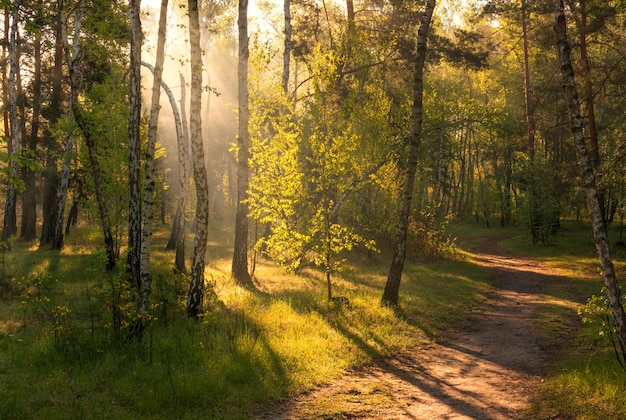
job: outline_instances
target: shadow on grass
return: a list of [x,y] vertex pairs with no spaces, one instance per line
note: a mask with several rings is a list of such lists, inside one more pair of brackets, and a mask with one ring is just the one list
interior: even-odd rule
[[[308,269],[288,287],[281,287],[279,278],[266,290],[263,277],[259,279],[258,290],[250,293],[251,297],[234,297],[232,304],[216,306],[199,323],[184,319],[184,286],[166,272],[158,273],[162,292],[155,291],[155,299],[166,302],[168,315],[153,322],[142,342],[120,349],[112,348],[107,324],[112,316],[109,312],[97,321],[102,324],[93,346],[87,317],[68,327],[75,327],[74,343],[57,343],[52,323],[46,325],[46,334],[37,338],[34,328],[25,338],[28,350],[16,340],[2,342],[6,369],[0,369],[0,382],[11,380],[6,407],[13,407],[14,412],[0,411],[0,417],[46,417],[65,413],[81,417],[122,416],[140,417],[161,416],[234,418],[243,417],[254,404],[284,398],[316,384],[318,372],[322,381],[332,379],[342,369],[405,349],[423,339],[437,340],[447,327],[467,325],[467,320],[484,301],[493,286],[494,276],[471,259],[433,263],[407,263],[401,287],[401,309],[395,314],[379,305],[388,267],[377,263],[362,264],[335,277],[335,293],[350,298],[351,307],[332,308],[326,301],[325,283],[319,273]],[[68,286],[83,292],[85,281],[95,280],[100,261],[97,256],[67,255],[43,250],[34,252],[24,266],[42,264],[42,269],[62,274]],[[37,403],[28,403],[26,396],[33,383],[39,384]],[[225,247],[216,242],[213,246],[213,257],[229,258]],[[59,344],[74,348],[65,353]],[[305,360],[311,356],[320,357],[315,362]]]

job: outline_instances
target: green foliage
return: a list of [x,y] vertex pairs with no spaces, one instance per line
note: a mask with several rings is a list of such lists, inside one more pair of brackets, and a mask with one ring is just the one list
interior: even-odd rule
[[[11,154],[10,154],[5,151],[0,151],[0,162],[5,163],[0,171],[3,179],[7,179],[9,184],[12,184],[18,192],[23,192],[25,188],[24,180],[13,169],[13,167],[22,168],[27,168],[33,171],[41,170],[42,166],[36,159],[35,151],[26,148],[22,148]],[[7,140],[6,136],[2,136],[2,143],[6,142]]]
[[578,314],[584,324],[594,324],[599,325],[598,332],[600,336],[606,336],[612,333],[612,328],[610,324],[610,310],[606,293],[605,287],[603,287],[601,296],[593,295],[587,299],[587,303],[578,309]]
[[540,243],[547,245],[554,242],[554,238],[560,227],[561,209],[561,198],[566,192],[566,186],[559,182],[559,178],[556,172],[548,162],[536,162],[528,162],[520,169],[518,181],[523,188],[523,195],[518,195],[515,216],[517,222],[532,234],[533,245]]
[[409,247],[416,252],[418,256],[431,260],[453,256],[455,249],[455,239],[449,232],[448,226],[453,217],[442,215],[440,209],[433,207],[427,207],[424,209],[416,212],[409,222]]
[[[319,44],[312,52],[309,65],[312,94],[304,102],[302,109],[296,108],[285,95],[278,82],[269,82],[262,71],[269,61],[268,53],[260,48],[251,61],[259,72],[252,84],[250,131],[252,135],[250,197],[248,202],[251,216],[269,228],[255,247],[292,272],[298,271],[310,259],[330,273],[340,268],[341,254],[361,244],[373,250],[373,244],[355,224],[368,218],[359,215],[364,206],[355,205],[355,201],[375,180],[375,167],[378,160],[384,161],[393,138],[389,131],[386,115],[390,108],[391,101],[375,82],[367,85],[365,81],[376,77],[368,71],[340,78],[338,70],[346,56],[332,49],[325,52]],[[371,60],[364,48],[350,57],[354,60]],[[377,186],[383,185],[383,178],[377,178]],[[372,225],[383,220],[368,220]],[[354,211],[342,211],[344,206]],[[375,214],[368,206],[369,215]]]
[[618,352],[618,345],[616,336],[614,334],[613,316],[609,306],[609,302],[606,293],[606,286],[601,289],[602,296],[594,295],[588,298],[587,303],[578,309],[578,314],[581,318],[583,324],[594,324],[598,330],[598,336],[608,338],[615,351],[616,360],[621,364],[625,363]]
[[[128,221],[128,147],[127,143],[128,105],[125,99],[128,88],[123,82],[123,74],[119,73],[120,69],[111,72],[99,83],[92,84],[91,89],[87,92],[84,107],[84,113],[91,126],[92,134],[97,140],[96,146],[103,179],[103,187],[105,198],[112,229],[115,251],[119,256],[120,248],[125,241]],[[85,209],[94,219],[98,220],[98,209],[95,200],[87,200],[85,204]],[[89,165],[88,150],[80,147],[78,170]],[[87,185],[90,191],[94,190],[92,177],[86,177]]]

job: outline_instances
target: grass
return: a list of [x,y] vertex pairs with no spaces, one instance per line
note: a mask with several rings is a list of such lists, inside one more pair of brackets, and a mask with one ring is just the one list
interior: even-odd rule
[[[603,282],[591,229],[585,222],[565,221],[553,245],[533,247],[525,236],[513,237],[506,242],[506,246],[517,253],[529,255],[554,268],[562,277],[550,283],[545,289],[544,299],[548,304],[538,316],[538,328],[547,340],[565,345],[562,352],[562,358],[558,360],[539,392],[533,413],[536,418],[564,418],[589,419],[626,418],[626,396],[623,392],[626,382],[626,375],[617,361],[611,341],[607,338],[606,329],[601,328],[603,320],[598,316],[590,323],[583,324],[578,312],[592,295],[602,296]],[[612,248],[612,258],[619,278],[623,285],[626,261],[623,249]],[[609,243],[618,242],[618,226],[612,226],[609,231]]]
[[255,276],[259,291],[253,292],[237,287],[229,276],[231,229],[222,224],[214,226],[207,256],[206,280],[216,295],[207,301],[208,311],[200,321],[187,320],[184,313],[187,276],[172,274],[173,254],[162,251],[168,236],[165,228],[154,234],[153,269],[154,282],[150,324],[141,341],[128,340],[128,330],[136,317],[132,287],[128,286],[123,268],[110,274],[103,271],[103,254],[92,243],[94,227],[84,226],[74,230],[62,252],[38,250],[34,244],[15,242],[7,256],[0,317],[0,418],[249,418],[259,405],[286,398],[337,378],[345,370],[435,339],[450,325],[460,322],[481,302],[491,285],[486,271],[463,258],[435,263],[408,262],[401,290],[402,311],[394,311],[379,304],[388,269],[386,256],[356,255],[351,266],[334,278],[334,293],[350,298],[350,306],[333,307],[327,303],[324,274],[309,266],[299,275],[289,275],[265,260],[258,261]]
[[[548,346],[559,346],[561,354],[539,391],[531,415],[536,418],[601,419],[626,418],[626,395],[623,391],[626,386],[626,375],[617,361],[612,344],[602,326],[603,319],[597,317],[590,323],[583,324],[578,312],[592,295],[602,296],[603,283],[591,228],[588,223],[565,220],[560,230],[548,246],[533,246],[530,235],[513,228],[494,229],[493,237],[507,237],[502,244],[514,254],[530,256],[555,269],[561,277],[553,279],[543,286],[543,308],[537,315],[536,327]],[[485,227],[469,224],[459,224],[452,227],[466,249],[473,249],[484,236]],[[625,283],[626,255],[622,248],[612,246],[611,254],[620,282]],[[619,226],[609,226],[609,241],[612,245],[619,241]]]
[[[108,275],[102,271],[103,255],[92,243],[93,229],[85,226],[73,232],[63,253],[37,249],[31,244],[15,242],[4,267],[11,276],[2,280],[0,312],[0,418],[250,418],[258,406],[286,398],[336,378],[348,369],[438,338],[449,328],[463,326],[491,290],[490,273],[472,262],[471,256],[460,251],[453,259],[436,262],[407,261],[401,291],[401,311],[394,311],[379,304],[387,273],[387,256],[356,255],[347,269],[334,277],[334,294],[349,297],[350,306],[334,307],[327,303],[324,274],[308,266],[298,275],[289,275],[263,259],[257,263],[255,278],[259,291],[253,292],[237,287],[229,277],[232,230],[222,223],[213,227],[207,261],[206,280],[216,295],[207,301],[208,311],[199,322],[186,319],[184,312],[187,276],[172,273],[173,255],[162,250],[168,235],[164,227],[154,235],[152,320],[141,341],[128,340],[128,327],[136,317],[131,289],[126,283],[124,269]],[[568,278],[552,281],[545,289],[546,310],[539,314],[538,326],[548,341],[570,345],[541,390],[535,412],[538,417],[610,418],[625,417],[624,376],[614,359],[609,342],[598,336],[598,324],[581,326],[575,312],[590,294],[599,293],[601,285],[587,226],[567,222],[553,247],[529,247],[527,237],[514,229],[486,228],[466,224],[451,226],[464,248],[470,250],[487,237],[509,237],[506,246],[517,253],[531,255],[553,266]],[[623,272],[625,260],[617,255],[616,266]],[[117,322],[112,316],[119,309]]]

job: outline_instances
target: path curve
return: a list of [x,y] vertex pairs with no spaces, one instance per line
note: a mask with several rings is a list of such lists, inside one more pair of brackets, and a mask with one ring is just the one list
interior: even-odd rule
[[383,360],[376,364],[350,371],[334,383],[314,390],[282,405],[270,414],[261,417],[268,419],[343,419],[360,418],[383,419],[521,419],[530,418],[528,411],[534,391],[543,380],[542,375],[558,350],[555,346],[542,342],[536,334],[534,315],[543,302],[541,293],[543,286],[558,277],[554,271],[533,260],[502,253],[496,242],[482,244],[474,255],[478,263],[492,270],[496,279],[496,285],[477,322],[462,330],[453,332],[447,340],[417,348],[405,354]]

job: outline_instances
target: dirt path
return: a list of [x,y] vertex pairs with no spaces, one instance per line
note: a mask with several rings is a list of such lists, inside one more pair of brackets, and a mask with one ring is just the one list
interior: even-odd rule
[[540,293],[543,285],[555,278],[555,272],[531,260],[498,253],[496,243],[481,245],[476,255],[480,264],[493,270],[497,286],[477,323],[451,334],[448,340],[418,348],[411,352],[350,372],[334,383],[301,396],[276,409],[274,413],[262,417],[274,419],[306,419],[313,418],[338,419],[361,418],[390,419],[511,419],[530,418],[527,411],[535,388],[542,382],[542,374],[549,363],[555,356],[555,347],[544,344],[534,333],[533,315],[542,302]]

